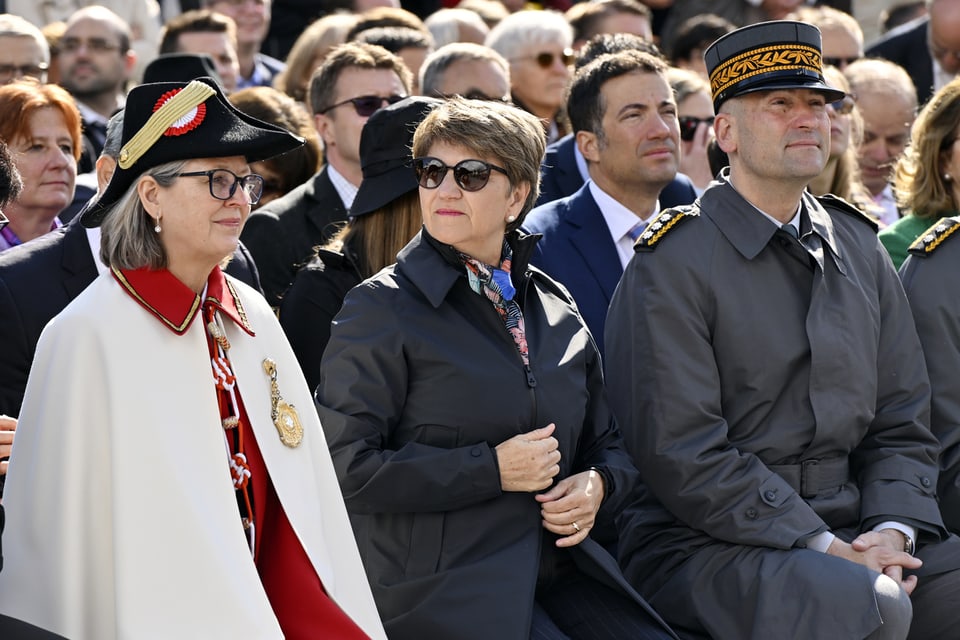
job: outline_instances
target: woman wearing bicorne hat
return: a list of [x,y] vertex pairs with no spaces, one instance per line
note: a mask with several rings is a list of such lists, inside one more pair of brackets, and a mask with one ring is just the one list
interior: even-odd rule
[[300,369],[269,306],[258,293],[220,271],[237,244],[241,228],[262,191],[263,179],[250,171],[250,163],[296,149],[303,141],[277,127],[255,120],[230,106],[216,82],[203,78],[191,82],[140,85],[127,98],[119,165],[102,197],[82,214],[83,225],[101,228],[101,259],[111,267],[48,325],[40,340],[27,388],[4,496],[7,519],[4,572],[0,575],[0,610],[76,640],[124,638],[385,638],[360,560],[321,427]]

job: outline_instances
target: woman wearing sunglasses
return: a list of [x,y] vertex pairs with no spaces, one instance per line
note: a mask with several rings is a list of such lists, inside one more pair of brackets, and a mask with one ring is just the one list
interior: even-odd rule
[[362,567],[322,430],[298,365],[269,306],[259,293],[222,273],[220,266],[237,246],[241,227],[262,193],[263,179],[250,171],[250,163],[297,149],[303,141],[285,130],[251,118],[228,103],[217,82],[204,78],[192,82],[145,84],[131,90],[126,102],[118,165],[101,197],[80,215],[85,227],[100,227],[101,259],[111,269],[87,287],[42,333],[28,382],[5,486],[4,572],[0,574],[0,610],[70,638],[224,638],[291,639],[385,637]]
[[541,125],[532,115],[507,105],[454,98],[435,108],[416,130],[412,144],[424,229],[399,253],[397,263],[351,290],[333,324],[323,360],[317,402],[377,604],[390,638],[524,639],[529,638],[675,638],[648,606],[625,585],[613,558],[598,543],[614,542],[613,516],[629,506],[637,475],[604,399],[600,360],[591,336],[564,288],[526,263],[537,239],[517,231],[537,196],[540,164],[546,147]]
[[563,15],[553,11],[525,10],[510,14],[498,23],[487,36],[484,44],[502,55],[510,64],[511,91],[513,103],[536,116],[543,123],[548,145],[566,135],[569,129],[563,109],[565,102],[565,92],[570,80],[574,56],[572,49],[573,31]]

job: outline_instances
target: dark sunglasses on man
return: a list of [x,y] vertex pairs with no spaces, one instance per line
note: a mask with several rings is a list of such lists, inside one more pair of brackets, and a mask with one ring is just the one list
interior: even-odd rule
[[680,138],[685,141],[693,141],[698,127],[702,122],[708,126],[712,125],[715,119],[713,116],[705,118],[699,118],[691,116],[682,116],[678,118],[680,129]]
[[332,105],[320,110],[320,113],[324,114],[333,109],[348,104],[352,104],[357,115],[361,117],[370,117],[374,113],[386,105],[394,104],[405,98],[405,96],[395,95],[384,97],[373,95],[367,95],[348,99]]
[[420,186],[427,189],[437,189],[445,178],[448,171],[453,170],[454,179],[457,185],[465,191],[474,192],[481,190],[486,186],[493,170],[509,176],[506,170],[495,165],[476,159],[470,159],[462,160],[452,167],[446,164],[438,158],[430,157],[413,158],[413,167]]

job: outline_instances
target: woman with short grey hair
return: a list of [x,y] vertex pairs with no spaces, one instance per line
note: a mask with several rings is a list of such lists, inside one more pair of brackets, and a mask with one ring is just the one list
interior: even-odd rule
[[526,10],[511,14],[499,22],[490,32],[485,41],[485,45],[495,50],[510,62],[511,90],[514,103],[538,117],[544,125],[548,145],[567,133],[569,128],[563,110],[567,86],[571,77],[571,67],[574,61],[573,42],[573,30],[562,14],[552,11]]

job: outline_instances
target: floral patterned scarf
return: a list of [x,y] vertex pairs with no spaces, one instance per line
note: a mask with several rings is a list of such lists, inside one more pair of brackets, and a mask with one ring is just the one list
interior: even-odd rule
[[512,261],[512,250],[506,240],[503,244],[501,264],[498,269],[461,253],[460,257],[466,268],[469,284],[473,291],[487,298],[493,305],[514,342],[525,366],[529,366],[528,348],[525,337],[524,320],[520,307],[514,299],[516,291],[511,281],[510,273]]

